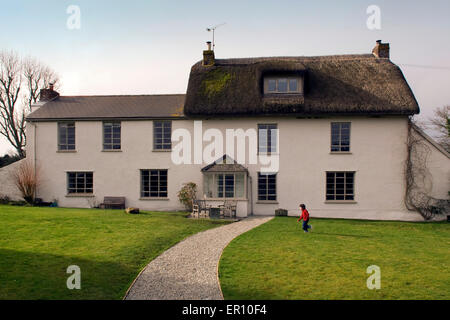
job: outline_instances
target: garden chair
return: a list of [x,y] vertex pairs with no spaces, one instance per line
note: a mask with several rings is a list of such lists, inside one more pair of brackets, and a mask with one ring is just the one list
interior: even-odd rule
[[237,205],[237,201],[231,200],[225,200],[223,205],[219,205],[220,211],[221,209],[221,216],[226,217],[236,217]]
[[208,206],[206,202],[206,200],[195,200],[193,205],[193,209],[192,216],[197,218],[201,216],[208,217],[209,217],[210,213],[211,206]]

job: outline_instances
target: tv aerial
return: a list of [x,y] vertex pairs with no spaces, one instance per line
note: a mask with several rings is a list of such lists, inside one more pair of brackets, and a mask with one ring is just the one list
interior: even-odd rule
[[206,31],[211,32],[211,30],[213,34],[212,41],[212,49],[214,52],[215,44],[215,30],[219,27],[224,25],[226,24],[225,22],[220,24],[219,24],[212,27],[206,28]]

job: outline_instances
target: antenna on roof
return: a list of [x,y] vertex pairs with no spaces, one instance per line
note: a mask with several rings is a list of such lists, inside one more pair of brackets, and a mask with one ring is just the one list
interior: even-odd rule
[[220,24],[219,24],[212,27],[206,28],[206,31],[211,32],[211,30],[213,34],[212,43],[212,49],[214,52],[215,44],[215,39],[214,41],[215,34],[215,30],[219,27],[224,25],[226,24],[225,22]]

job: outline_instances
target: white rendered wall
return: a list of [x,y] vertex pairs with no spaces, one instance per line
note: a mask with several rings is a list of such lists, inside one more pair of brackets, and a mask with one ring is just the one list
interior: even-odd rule
[[[253,182],[253,213],[257,215],[272,215],[277,208],[288,208],[290,216],[298,214],[298,203],[305,203],[313,217],[379,219],[420,220],[420,215],[407,211],[403,202],[405,189],[404,168],[406,153],[407,117],[378,118],[353,117],[349,118],[295,119],[289,118],[203,120],[203,132],[209,128],[217,128],[225,135],[225,129],[257,129],[257,123],[278,123],[280,167],[277,179],[277,203],[257,203],[257,173],[261,166],[257,164],[247,165]],[[150,210],[183,210],[176,195],[183,183],[193,181],[199,185],[199,198],[203,195],[203,179],[200,169],[209,163],[185,165],[173,165],[170,152],[153,152],[152,121],[122,121],[122,152],[102,152],[102,121],[76,121],[76,152],[57,152],[57,122],[37,122],[36,162],[42,171],[43,180],[37,195],[47,201],[57,199],[61,207],[88,207],[93,202],[93,198],[66,196],[66,171],[94,171],[94,201],[101,202],[104,196],[126,196],[127,205]],[[325,171],[355,171],[355,203],[326,203],[325,198]],[[140,200],[140,169],[168,169],[168,181],[169,195],[167,200]],[[330,124],[334,121],[351,121],[351,154],[330,154]],[[194,121],[190,120],[173,120],[171,129],[186,128],[193,134]],[[244,216],[251,212],[251,204],[240,201],[238,215]],[[446,166],[448,180],[448,161],[438,160],[436,167]],[[32,133],[29,137],[29,155],[34,150]]]

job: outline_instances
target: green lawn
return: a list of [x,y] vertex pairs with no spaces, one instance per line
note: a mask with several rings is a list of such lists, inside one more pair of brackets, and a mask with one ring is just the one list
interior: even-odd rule
[[[143,267],[150,261],[167,249],[188,236],[224,223],[215,221],[186,219],[184,213],[165,213],[153,212],[136,215],[127,215],[121,210],[77,209],[22,207],[6,206],[0,205],[0,299],[121,299],[131,283]],[[81,290],[68,290],[65,282],[70,275],[65,273],[69,265],[78,265],[81,270]]]
[[[234,239],[224,251],[220,262],[219,271],[220,280],[225,299],[450,299],[450,224],[446,222],[438,223],[418,223],[367,221],[328,219],[312,219],[313,231],[305,235],[294,217],[278,217]],[[370,275],[365,272],[369,265],[378,265],[381,269],[381,290],[369,290],[366,285],[366,280]]]

